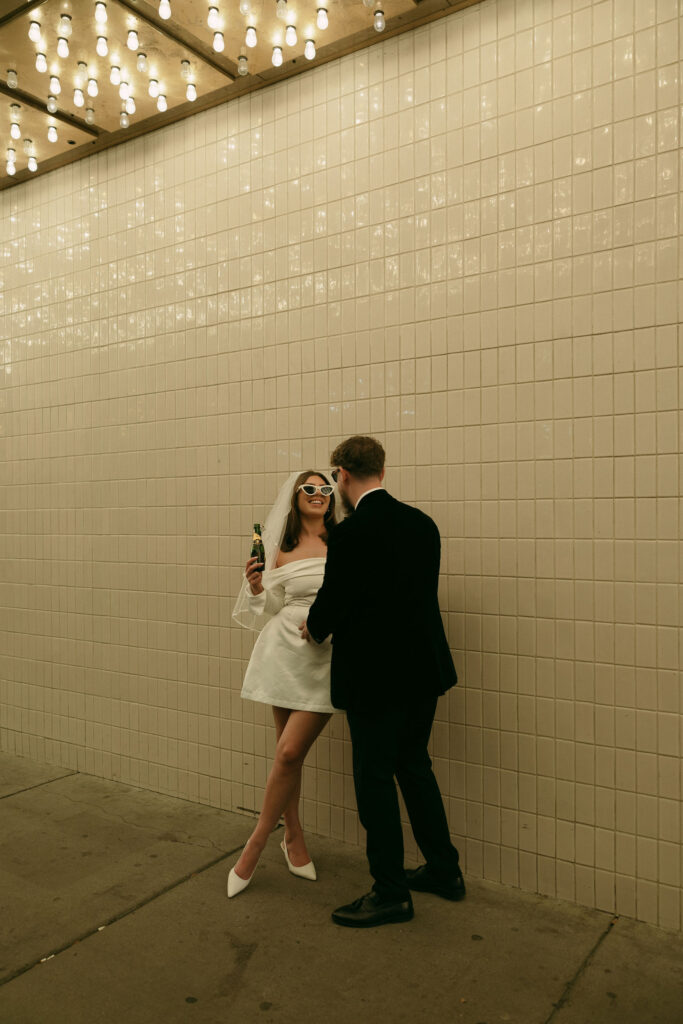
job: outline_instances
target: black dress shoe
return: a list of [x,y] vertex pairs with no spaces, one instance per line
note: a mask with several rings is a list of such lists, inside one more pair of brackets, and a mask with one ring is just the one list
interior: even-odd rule
[[334,922],[340,925],[350,927],[371,927],[391,923],[411,920],[414,915],[412,901],[409,895],[406,901],[383,901],[372,891],[349,904],[339,907],[331,915]]
[[466,890],[462,873],[458,867],[456,874],[447,879],[435,876],[426,864],[414,869],[410,869],[405,872],[407,885],[411,890],[432,893],[452,901],[459,901],[465,898]]

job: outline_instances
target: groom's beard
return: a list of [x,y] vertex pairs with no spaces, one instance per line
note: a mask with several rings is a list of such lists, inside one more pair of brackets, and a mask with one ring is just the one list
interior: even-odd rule
[[347,515],[354,514],[355,508],[345,493],[339,489],[339,494],[344,509]]

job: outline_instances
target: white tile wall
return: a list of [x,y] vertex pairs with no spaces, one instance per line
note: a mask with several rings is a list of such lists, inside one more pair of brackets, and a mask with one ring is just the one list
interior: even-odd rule
[[[435,763],[467,872],[671,927],[681,928],[681,330],[681,7],[678,0],[490,0],[469,10],[0,194],[0,743],[5,749],[230,809],[258,807],[274,743],[267,708],[242,702],[238,692],[251,641],[229,618],[252,524],[291,469],[326,464],[332,446],[350,432],[373,432],[387,444],[390,490],[433,513],[443,533],[442,604],[462,684],[441,703],[433,741]],[[305,771],[304,818],[312,831],[358,842],[347,734],[340,715],[319,741]]]

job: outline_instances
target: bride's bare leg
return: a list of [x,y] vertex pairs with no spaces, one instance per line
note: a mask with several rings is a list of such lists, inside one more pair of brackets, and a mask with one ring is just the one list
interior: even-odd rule
[[[304,761],[311,746],[329,719],[330,715],[306,711],[276,709],[284,718],[276,719],[276,730],[280,729],[278,736],[274,761],[267,781],[262,809],[256,826],[235,866],[237,875],[245,879],[250,878],[270,834],[276,826],[282,814],[286,813],[286,837],[292,863],[306,863],[308,860],[298,815],[298,797],[301,785],[301,774]],[[289,848],[289,827],[299,830],[292,833],[293,850]],[[304,853],[303,861],[299,852],[302,845]]]

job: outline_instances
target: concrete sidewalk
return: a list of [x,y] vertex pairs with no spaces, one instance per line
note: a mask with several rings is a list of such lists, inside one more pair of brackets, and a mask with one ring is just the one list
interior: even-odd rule
[[250,829],[250,819],[0,753],[0,1024],[309,1024],[428,1022],[543,1024],[681,1024],[683,1020],[683,938],[628,920],[468,878],[468,900],[454,905],[431,895],[415,894],[416,916],[410,923],[365,930],[338,928],[330,920],[330,909],[367,891],[370,883],[362,851],[334,841],[310,837],[320,879],[314,884],[289,875],[274,836],[249,890],[229,903],[224,892],[227,872]]

